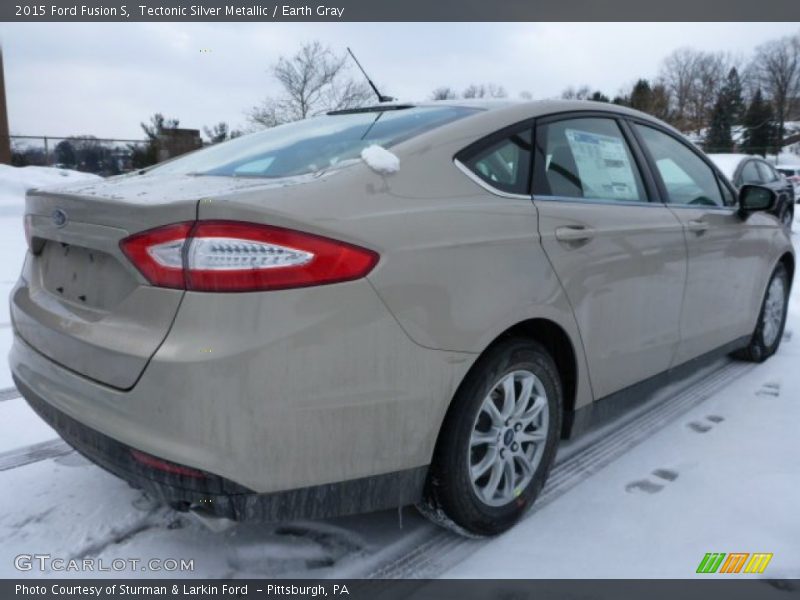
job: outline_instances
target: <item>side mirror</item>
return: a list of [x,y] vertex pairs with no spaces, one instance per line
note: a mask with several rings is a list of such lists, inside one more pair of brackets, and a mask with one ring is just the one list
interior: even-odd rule
[[773,209],[777,200],[777,196],[775,192],[768,188],[763,186],[746,184],[742,186],[739,191],[739,212],[745,217],[753,212],[760,211],[769,211]]

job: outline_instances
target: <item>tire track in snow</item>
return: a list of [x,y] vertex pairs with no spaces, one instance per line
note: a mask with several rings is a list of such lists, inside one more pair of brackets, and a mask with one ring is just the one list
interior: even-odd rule
[[75,451],[65,442],[59,438],[0,453],[0,472],[20,467],[45,460],[54,458],[68,454]]
[[111,547],[124,544],[133,538],[145,532],[159,528],[161,524],[156,518],[159,512],[163,512],[163,507],[157,507],[148,511],[145,515],[126,526],[117,529],[113,529],[104,537],[95,542],[90,543],[73,553],[69,559],[81,560],[92,557],[97,557]]
[[[730,361],[695,383],[668,397],[656,397],[616,422],[589,434],[591,441],[557,461],[542,492],[531,509],[522,519],[528,518],[593,475],[676,419],[703,402],[755,368],[754,364]],[[435,578],[492,540],[465,538],[441,527],[431,526],[426,536],[404,545],[407,549],[403,553],[363,574],[366,579],[418,578]]]

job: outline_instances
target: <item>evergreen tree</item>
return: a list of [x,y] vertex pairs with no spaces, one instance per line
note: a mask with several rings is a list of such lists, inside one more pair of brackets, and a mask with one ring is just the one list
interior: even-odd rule
[[740,123],[744,115],[745,105],[742,96],[742,85],[737,71],[734,66],[729,72],[719,92],[711,113],[709,128],[706,133],[705,144],[706,151],[713,152],[731,152],[735,149],[731,130],[733,126]]
[[625,96],[618,96],[613,99],[612,103],[628,106],[654,116],[663,120],[667,120],[669,116],[669,95],[668,91],[662,83],[656,83],[652,84],[646,79],[639,79],[633,86],[629,95]]
[[629,106],[635,109],[645,112],[650,113],[652,108],[653,98],[653,93],[649,82],[645,79],[639,79],[634,85],[629,98]]
[[603,102],[607,103],[611,101],[608,96],[599,91],[595,91],[589,98],[590,100],[599,102]]
[[62,140],[56,145],[55,150],[56,162],[64,165],[69,168],[74,168],[77,163],[77,159],[75,149],[71,142],[68,140]]
[[746,107],[743,97],[743,91],[741,79],[736,68],[732,66],[721,89],[720,94],[726,106],[726,110],[732,125],[736,125],[740,123],[745,113]]
[[723,153],[732,152],[734,145],[731,133],[731,120],[730,107],[724,94],[720,93],[711,113],[710,127],[707,131],[704,143],[704,147],[707,152]]
[[765,101],[760,88],[757,89],[745,114],[743,122],[745,129],[742,149],[747,153],[764,155],[774,151],[777,143],[777,128],[772,107],[769,102]]

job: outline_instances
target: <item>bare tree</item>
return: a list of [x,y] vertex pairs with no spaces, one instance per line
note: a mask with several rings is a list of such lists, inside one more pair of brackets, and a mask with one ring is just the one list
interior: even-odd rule
[[431,94],[431,100],[437,101],[444,100],[452,100],[457,98],[458,96],[454,89],[448,86],[442,86],[433,90]]
[[689,123],[689,108],[693,93],[696,69],[697,52],[689,48],[681,48],[670,54],[663,62],[661,72],[661,77],[672,101],[674,124],[680,129],[685,130]]
[[650,113],[657,118],[667,121],[671,121],[670,95],[666,85],[661,81],[656,81],[652,88],[652,93]]
[[165,118],[162,113],[155,113],[150,118],[149,124],[141,121],[140,125],[147,137],[146,144],[129,144],[128,147],[131,157],[132,164],[134,168],[143,168],[155,164],[159,161],[159,136],[165,129],[176,129],[179,125],[179,119],[173,118]]
[[698,54],[695,63],[695,75],[694,84],[690,100],[690,115],[694,127],[699,130],[709,125],[713,107],[730,66],[728,59],[723,53],[716,53],[704,52]]
[[220,122],[210,127],[204,127],[204,132],[210,144],[214,144],[218,143],[241,136],[242,132],[234,129],[230,129],[229,125],[225,122]]
[[529,91],[525,90],[521,92],[520,91],[519,98],[523,100],[529,101],[533,99],[533,94]]
[[180,123],[179,119],[171,118],[165,118],[162,113],[156,113],[151,116],[149,125],[143,122],[139,124],[150,141],[155,141],[163,130],[168,129],[174,129],[178,127]]
[[675,51],[663,61],[660,77],[664,90],[670,98],[670,117],[674,124],[681,130],[699,130],[708,125],[715,101],[723,84],[725,77],[731,66],[731,59],[726,54],[700,51],[689,48],[682,48]]
[[489,84],[471,84],[462,92],[462,97],[467,99],[476,98],[504,98],[508,95],[503,86],[487,83]]
[[289,57],[281,56],[271,70],[272,74],[281,86],[283,91],[277,96],[268,98],[260,105],[253,108],[248,116],[251,121],[257,124],[268,127],[305,118],[318,113],[333,110],[339,110],[364,105],[373,93],[365,83],[355,81],[348,76],[347,54],[336,55],[330,48],[324,46],[318,41],[302,44],[300,51]]
[[785,122],[798,100],[800,93],[800,33],[763,44],[756,49],[751,70],[756,80],[772,103],[774,108],[778,127],[778,136],[781,141],[785,133]]

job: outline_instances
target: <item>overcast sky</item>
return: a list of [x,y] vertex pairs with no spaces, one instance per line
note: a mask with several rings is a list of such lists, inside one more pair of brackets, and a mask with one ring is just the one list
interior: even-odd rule
[[303,41],[318,39],[340,52],[350,45],[383,93],[406,99],[427,98],[435,87],[448,85],[460,90],[471,83],[492,82],[504,86],[514,98],[526,90],[536,98],[557,97],[566,86],[586,84],[611,96],[640,77],[655,77],[662,59],[674,49],[688,45],[698,49],[726,51],[746,58],[757,44],[800,30],[799,23],[661,23],[639,24],[611,23],[474,23],[452,24],[420,23],[312,23],[244,24],[222,23],[3,23],[0,27],[0,42],[3,47],[11,133],[17,134],[63,136],[89,133],[99,137],[143,137],[138,123],[157,111],[179,119],[183,127],[199,128],[224,120],[235,126],[246,126],[245,111],[277,90],[268,71],[279,55],[293,53]]

